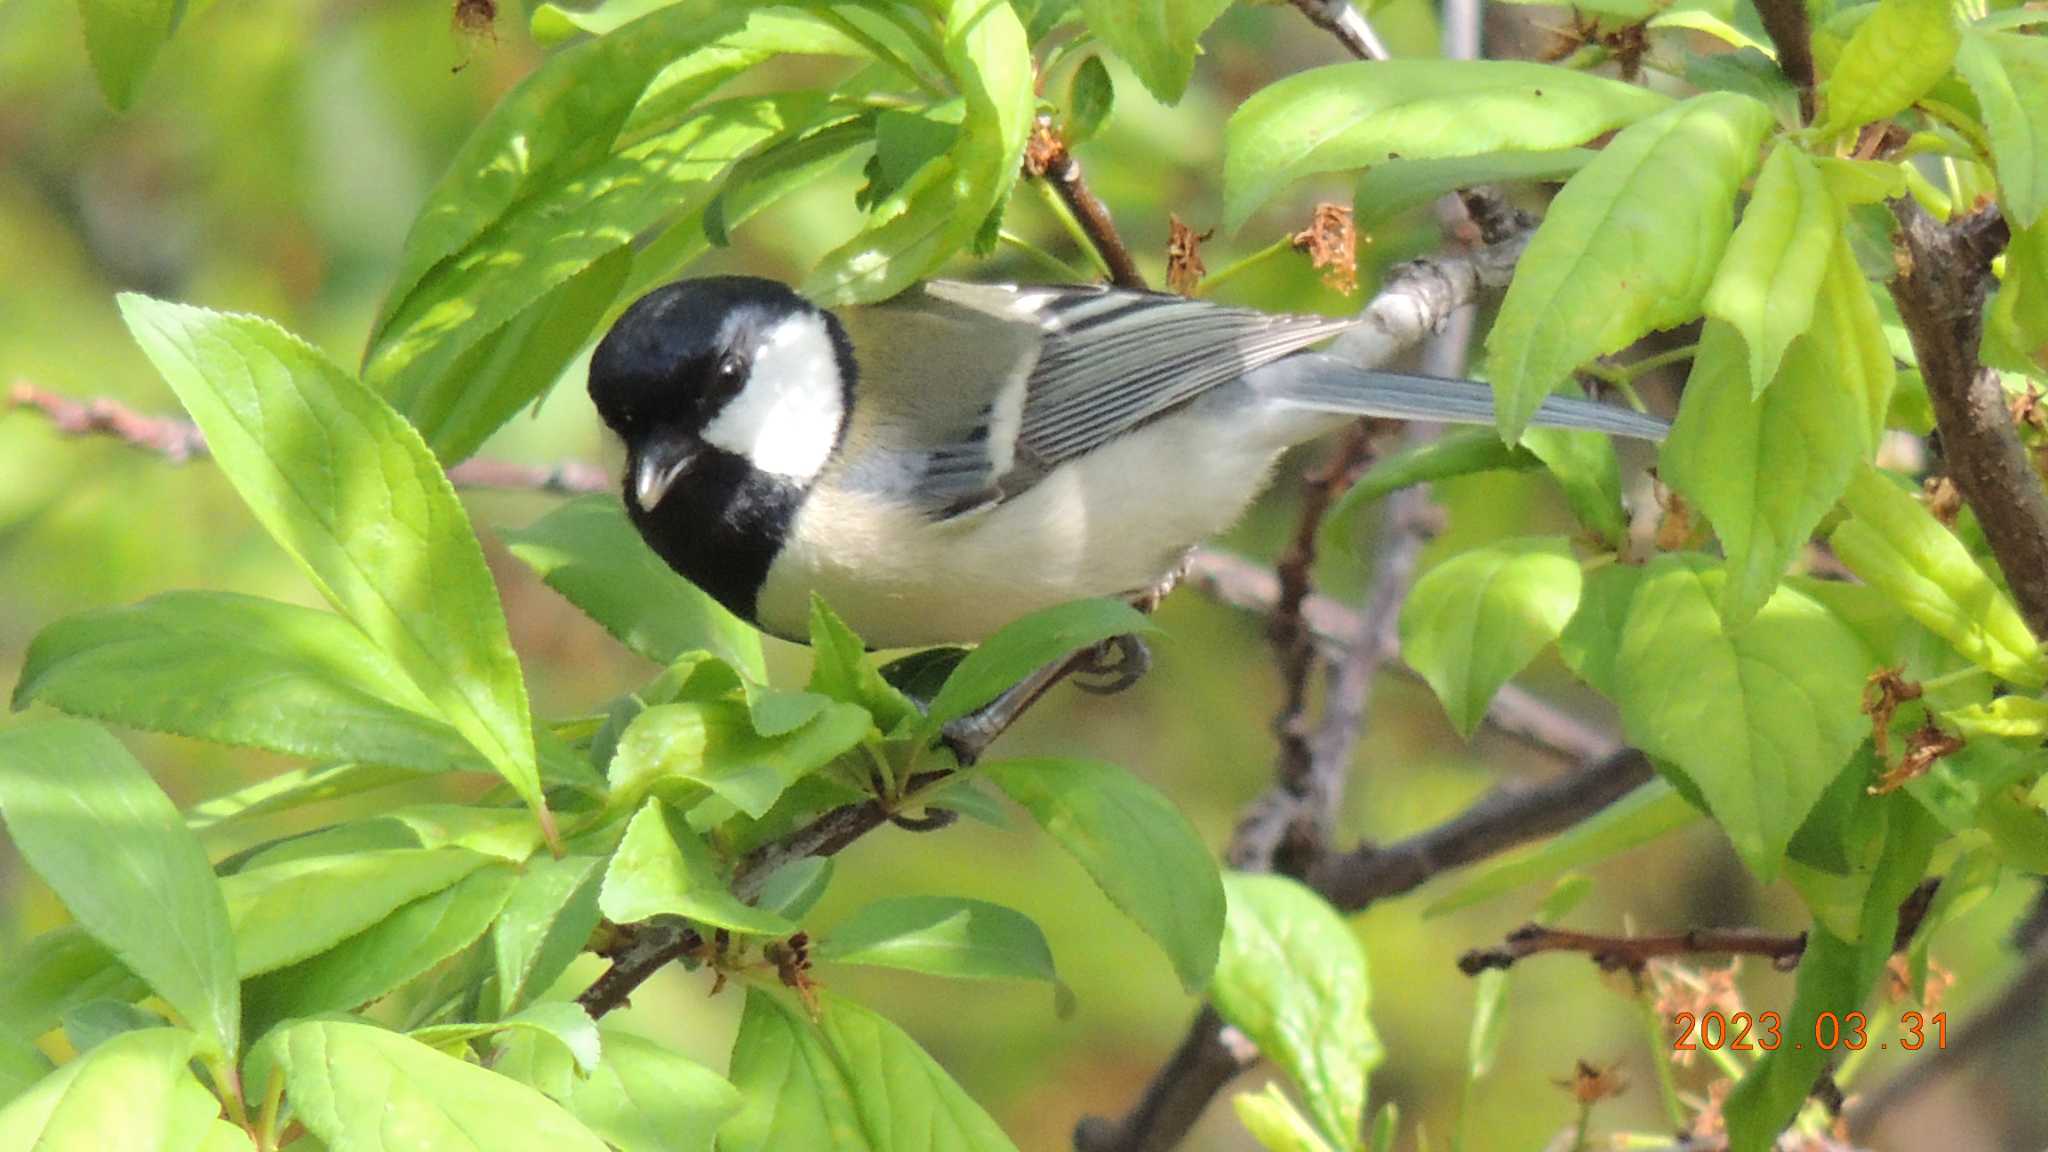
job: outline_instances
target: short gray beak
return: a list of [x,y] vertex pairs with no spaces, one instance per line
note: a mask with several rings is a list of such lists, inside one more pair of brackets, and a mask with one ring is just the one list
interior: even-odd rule
[[693,444],[657,437],[646,442],[638,454],[633,468],[632,483],[635,499],[642,511],[652,511],[695,459],[696,449]]

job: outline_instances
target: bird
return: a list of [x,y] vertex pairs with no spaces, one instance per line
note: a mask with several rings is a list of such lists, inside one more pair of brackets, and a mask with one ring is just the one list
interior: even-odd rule
[[[1270,313],[1168,294],[1095,285],[996,285],[931,279],[881,303],[828,310],[775,279],[724,274],[675,280],[632,302],[595,346],[587,388],[599,417],[625,443],[624,509],[643,540],[671,569],[766,633],[803,643],[817,596],[874,650],[977,642],[1034,610],[1093,596],[1140,597],[1163,586],[1195,546],[1231,526],[1264,488],[1281,453],[1362,416],[1481,424],[1493,421],[1491,392],[1481,383],[1363,369],[1318,347],[1344,334],[1358,319]],[[1655,417],[1578,398],[1545,399],[1532,423],[1659,441],[1668,426]]]

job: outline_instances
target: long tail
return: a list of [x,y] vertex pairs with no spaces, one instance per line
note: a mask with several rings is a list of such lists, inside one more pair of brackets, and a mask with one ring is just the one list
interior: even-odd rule
[[[1312,353],[1290,357],[1257,373],[1256,386],[1269,397],[1306,408],[1342,414],[1481,425],[1494,423],[1495,410],[1490,387],[1474,381],[1357,368],[1331,355]],[[1669,432],[1668,421],[1618,407],[1570,397],[1552,396],[1541,402],[1531,426],[1589,430],[1655,442],[1663,441]]]

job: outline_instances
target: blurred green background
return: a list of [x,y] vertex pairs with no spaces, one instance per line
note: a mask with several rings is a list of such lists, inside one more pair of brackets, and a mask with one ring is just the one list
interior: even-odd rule
[[[0,379],[167,413],[175,403],[121,329],[112,295],[123,288],[268,315],[353,364],[415,208],[470,127],[539,58],[520,10],[506,4],[490,32],[458,32],[445,4],[226,0],[191,14],[125,116],[107,109],[90,77],[76,9],[60,0],[0,0]],[[967,823],[939,835],[876,834],[844,855],[818,927],[879,892],[979,895],[1019,907],[1043,923],[1080,1007],[1060,1020],[1043,988],[956,984],[909,975],[827,970],[823,978],[902,1021],[1028,1149],[1060,1149],[1084,1112],[1122,1113],[1175,1042],[1193,1009],[1162,959],[1042,837]],[[1453,962],[1527,918],[1541,890],[1434,919],[1423,912],[1455,879],[1357,919],[1373,965],[1374,1018],[1389,1052],[1371,1094],[1401,1104],[1404,1148],[1449,1146],[1461,1109],[1473,1151],[1543,1148],[1576,1114],[1562,1080],[1578,1059],[1619,1068],[1631,1087],[1597,1114],[1600,1128],[1659,1128],[1649,1042],[1628,991],[1573,957],[1539,958],[1513,971],[1505,1046],[1494,1072],[1468,1094],[1463,1087],[1473,987]],[[206,464],[172,465],[105,439],[67,440],[25,411],[0,416],[0,684],[10,685],[30,637],[58,616],[179,588],[224,588],[311,603],[315,597]],[[1259,621],[1182,591],[1167,603],[1154,673],[1131,693],[1106,700],[1063,691],[1005,740],[1006,751],[1083,754],[1123,762],[1164,788],[1217,847],[1269,779],[1277,685]],[[1281,74],[1340,58],[1334,44],[1285,5],[1235,8],[1212,32],[1187,99],[1165,109],[1118,69],[1116,114],[1079,156],[1151,275],[1161,277],[1170,211],[1202,231],[1217,220],[1222,121],[1242,97]],[[1441,820],[1499,782],[1557,770],[1554,761],[1492,735],[1464,745],[1419,684],[1391,677],[1378,693],[1341,822],[1345,837],[1396,837]],[[1804,919],[1786,891],[1758,891],[1714,833],[1695,828],[1604,867],[1570,924],[1598,932],[1751,923],[1797,931]],[[536,519],[550,498],[520,493],[470,493],[541,715],[585,713],[652,674],[510,559],[492,532]],[[2048,1054],[2038,1021],[2023,1050],[1947,1081],[1892,1123],[1879,1147],[1993,1150],[2041,1146],[2048,1134],[2040,1071]],[[859,162],[757,219],[703,265],[793,277],[852,231]],[[1567,530],[1568,520],[1541,480],[1497,475],[1444,486],[1450,528],[1435,553],[1510,531]],[[678,971],[636,997],[630,1022],[722,1066],[739,1002]],[[532,418],[516,420],[485,451],[500,458],[617,460],[583,398],[580,364]],[[1958,978],[1946,1006],[1958,1023],[2012,965],[2001,935],[2031,894],[2010,888],[1948,931],[1935,954]],[[180,802],[192,802],[280,769],[279,758],[139,736],[132,742]],[[1233,281],[1228,295],[1272,308],[1342,310],[1347,303],[1292,256]],[[0,843],[0,959],[64,914]],[[1204,251],[1212,270],[1304,223],[1314,195],[1349,200],[1342,183],[1306,189]],[[1434,52],[1436,14],[1421,0],[1392,0],[1374,18],[1397,54]],[[1226,544],[1270,557],[1291,520],[1292,484],[1282,482]],[[1432,244],[1436,225],[1426,212],[1362,242],[1378,267]],[[1080,257],[1037,199],[1020,188],[1010,227],[1078,264]],[[1369,522],[1354,556],[1336,547],[1321,569],[1327,591],[1354,594],[1371,557]],[[1546,659],[1529,683],[1588,716],[1600,706]],[[1214,1108],[1190,1147],[1252,1148],[1227,1107]],[[1753,1010],[1784,1009],[1790,982],[1751,964],[1743,980]],[[748,78],[750,86],[803,84],[812,65],[793,59]],[[1007,251],[962,275],[1030,278],[1034,269]],[[1895,1051],[1868,1061],[1865,1085],[1920,1057]],[[1685,1090],[1703,1094],[1716,1073],[1707,1062],[1678,1071]],[[218,854],[287,829],[271,825],[211,845]],[[779,669],[800,676],[804,651],[776,645]]]

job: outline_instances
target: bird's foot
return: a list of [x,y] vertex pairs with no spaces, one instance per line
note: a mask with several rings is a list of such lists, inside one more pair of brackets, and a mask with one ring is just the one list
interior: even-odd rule
[[1073,674],[1075,685],[1085,692],[1098,695],[1110,695],[1126,690],[1141,680],[1151,666],[1152,660],[1149,648],[1139,636],[1128,634],[1110,638],[1089,651],[1076,663]]

